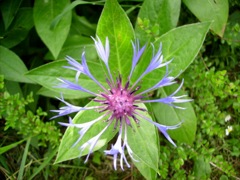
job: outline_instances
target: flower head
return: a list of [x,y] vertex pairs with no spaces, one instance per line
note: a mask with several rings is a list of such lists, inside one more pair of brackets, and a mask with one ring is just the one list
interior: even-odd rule
[[[178,89],[170,95],[166,97],[157,99],[147,99],[146,93],[162,87],[171,85],[176,83],[175,78],[170,76],[170,72],[168,70],[168,65],[172,60],[163,63],[162,47],[162,43],[156,54],[154,53],[150,62],[146,69],[131,86],[130,80],[137,64],[145,50],[146,46],[140,47],[139,42],[140,41],[132,42],[133,52],[132,65],[127,81],[124,85],[120,74],[114,82],[108,63],[110,51],[109,41],[106,37],[105,46],[97,36],[97,39],[93,39],[95,43],[96,50],[100,58],[106,66],[109,78],[105,79],[109,87],[104,87],[91,73],[88,67],[84,51],[82,55],[82,63],[75,60],[70,57],[66,57],[70,66],[64,67],[76,71],[76,83],[74,83],[64,79],[58,79],[62,82],[58,87],[71,89],[89,93],[90,95],[96,97],[92,100],[100,104],[98,106],[90,107],[78,107],[66,102],[63,98],[58,99],[66,105],[58,110],[53,110],[59,114],[53,117],[54,118],[75,112],[89,110],[96,110],[101,114],[98,118],[82,124],[74,124],[70,118],[69,123],[60,123],[61,125],[69,127],[74,127],[79,129],[79,138],[73,146],[77,145],[84,135],[96,122],[103,121],[107,124],[101,131],[101,132],[83,144],[80,148],[81,152],[89,146],[89,152],[85,161],[87,161],[97,142],[101,136],[113,122],[115,129],[119,126],[119,131],[117,139],[114,145],[112,145],[110,150],[105,150],[105,155],[113,155],[113,161],[114,169],[117,169],[117,158],[120,157],[120,166],[123,171],[123,161],[129,168],[130,166],[125,154],[125,149],[132,160],[137,161],[134,157],[134,153],[128,143],[127,136],[127,126],[132,127],[132,123],[139,123],[140,118],[145,120],[157,127],[171,144],[176,145],[166,131],[178,128],[182,122],[173,126],[168,126],[160,124],[152,120],[141,113],[148,110],[139,106],[140,103],[149,103],[156,102],[166,104],[178,108],[183,108],[174,104],[177,103],[182,103],[192,101],[189,99],[184,99],[185,95],[181,96],[176,96],[177,93],[183,85],[183,80]],[[139,82],[144,76],[154,70],[165,66],[167,68],[165,76],[161,79],[153,86],[148,89],[139,92],[140,87]],[[81,74],[84,74],[99,86],[99,92],[97,93],[88,90],[77,83],[78,79]],[[154,52],[154,47],[152,44],[153,52]]]
[[227,137],[230,133],[231,132],[233,131],[233,127],[232,126],[228,126],[226,130],[225,128],[225,133]]
[[225,122],[227,122],[231,120],[231,115],[227,115],[225,118]]

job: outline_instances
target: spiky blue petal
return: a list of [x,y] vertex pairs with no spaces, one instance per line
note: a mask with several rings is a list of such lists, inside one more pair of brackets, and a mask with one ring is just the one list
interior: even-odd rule
[[105,44],[105,48],[99,37],[97,35],[95,40],[92,36],[92,38],[94,41],[96,50],[97,50],[98,55],[103,62],[104,62],[106,67],[111,80],[113,82],[112,74],[111,74],[108,62],[109,60],[110,49],[108,37],[106,37]]
[[62,78],[58,78],[58,80],[62,83],[56,87],[60,88],[64,88],[68,89],[77,90],[91,94],[95,96],[98,96],[96,93],[92,92],[89,90],[88,90],[77,84],[73,83],[72,82]]
[[137,41],[134,43],[132,42],[133,51],[134,51],[133,57],[132,60],[132,65],[129,77],[129,79],[131,79],[133,71],[134,71],[135,67],[137,64],[144,51],[146,47],[146,45],[144,45],[140,50],[139,40],[135,40]]
[[182,99],[182,98],[187,96],[188,95],[174,96],[174,95],[179,92],[179,91],[181,88],[183,84],[184,81],[184,79],[180,85],[177,90],[170,95],[166,97],[158,99],[148,100],[144,100],[140,102],[146,103],[150,103],[155,102],[167,104],[176,108],[183,109],[185,108],[178,106],[177,106],[172,103],[180,103],[189,102],[193,100],[191,99]]
[[179,123],[175,125],[171,126],[169,126],[163,125],[153,121],[147,117],[139,113],[136,113],[137,115],[146,120],[157,127],[161,133],[165,136],[170,143],[176,147],[176,145],[167,132],[167,130],[171,129],[169,130],[171,130],[179,128],[182,123],[182,122]]
[[57,115],[52,117],[51,119],[67,115],[72,113],[77,112],[84,110],[86,110],[86,108],[73,105],[69,103],[64,100],[63,96],[60,97],[62,98],[58,98],[57,96],[57,99],[64,103],[66,106],[61,107],[59,110],[51,110],[52,112],[56,112],[59,114]]
[[107,129],[110,125],[111,123],[112,122],[108,123],[106,127],[98,134],[86,142],[80,147],[81,153],[89,146],[89,151],[85,161],[85,163],[87,162],[90,155],[93,151],[93,150],[96,145],[98,141],[102,135]]
[[84,123],[80,124],[75,124],[73,123],[71,118],[69,116],[69,123],[65,123],[61,122],[58,123],[64,126],[71,127],[75,127],[80,129],[79,131],[80,137],[78,139],[73,145],[74,146],[79,143],[79,142],[82,138],[92,125],[99,121],[103,119],[107,114],[103,114],[103,115],[99,117],[94,120]]

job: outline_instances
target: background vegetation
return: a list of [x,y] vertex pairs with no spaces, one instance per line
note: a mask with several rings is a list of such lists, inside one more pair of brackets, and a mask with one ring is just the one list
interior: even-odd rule
[[[113,171],[111,158],[104,155],[102,150],[95,152],[91,157],[88,163],[84,165],[84,159],[76,159],[58,164],[54,164],[60,140],[65,129],[58,125],[56,121],[65,121],[61,118],[55,121],[48,120],[54,115],[48,110],[59,108],[59,102],[52,98],[57,94],[33,82],[21,73],[46,64],[55,59],[61,59],[70,54],[78,59],[84,47],[86,51],[90,52],[91,59],[96,58],[92,42],[89,36],[95,36],[97,24],[105,1],[92,2],[74,1],[71,5],[79,5],[65,14],[64,18],[73,18],[71,27],[63,23],[60,30],[59,39],[53,39],[50,33],[46,39],[39,36],[39,30],[44,29],[45,13],[39,8],[42,1],[18,0],[2,0],[0,4],[1,15],[0,28],[0,114],[1,122],[0,139],[0,179],[129,179],[144,179],[134,166],[126,171]],[[185,143],[178,143],[178,148],[174,149],[161,138],[159,179],[240,179],[240,147],[239,143],[240,131],[240,72],[240,64],[239,60],[240,54],[240,2],[236,0],[229,0],[227,9],[228,20],[224,31],[211,30],[207,35],[199,54],[185,72],[179,78],[185,78],[184,89],[194,101],[193,105],[197,119],[197,130],[194,142],[191,146]],[[194,7],[190,8],[187,0],[181,3],[180,16],[178,20],[178,26],[204,20],[195,13]],[[139,10],[143,2],[139,0],[118,1],[126,11],[132,23],[136,25]],[[164,33],[164,29],[159,31],[155,26],[151,26],[151,22],[143,19],[139,26],[145,33],[146,39],[153,38]],[[64,44],[58,44],[58,40],[62,38],[67,28],[70,28],[71,38],[68,38]],[[56,2],[52,1],[59,10],[55,12],[55,17],[60,14],[68,3],[62,7]],[[89,99],[72,99],[72,103],[84,105]],[[11,60],[17,58],[21,59],[24,64]],[[221,5],[227,1],[214,0]],[[206,8],[203,6],[197,6],[200,10]],[[49,49],[54,49],[51,54]]]

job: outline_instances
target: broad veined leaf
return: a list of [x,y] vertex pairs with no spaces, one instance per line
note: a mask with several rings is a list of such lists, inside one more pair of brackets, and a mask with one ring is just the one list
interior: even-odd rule
[[[176,77],[186,70],[186,69],[193,61],[197,55],[204,41],[206,35],[209,29],[211,22],[206,22],[202,23],[198,23],[179,27],[171,30],[159,38],[153,43],[155,47],[155,54],[162,42],[162,53],[164,57],[164,62],[173,59],[171,63],[168,66],[168,71],[170,72],[170,76]],[[167,68],[163,67],[149,73],[145,78],[143,78],[140,91],[144,90],[152,86],[156,83],[160,81],[164,74]],[[133,81],[139,77],[141,73],[145,71],[146,67],[148,66],[153,54],[153,50],[152,46],[149,46],[138,65],[133,75]]]
[[72,11],[72,9],[79,5],[91,4],[95,5],[99,3],[101,5],[103,4],[101,3],[105,1],[91,2],[85,1],[84,1],[78,0],[80,1],[74,1],[70,4],[66,6],[62,12],[55,17],[51,24],[51,29],[56,27],[60,21],[65,15],[67,13],[71,11]]
[[[127,136],[128,138],[128,143],[132,150],[134,155],[133,154],[134,158],[138,161],[132,161],[135,165],[144,176],[148,179],[155,179],[158,171],[159,151],[158,146],[159,148],[158,135],[156,127],[146,120],[143,120],[145,119],[139,117],[139,128],[138,126],[133,120],[132,124],[133,128],[129,127],[128,128]],[[142,114],[150,119],[152,119],[151,118],[148,113],[144,112],[140,113]],[[144,104],[139,104],[138,103],[139,107],[146,109],[146,108]]]
[[189,0],[183,0],[183,1],[185,4],[196,17],[201,21],[211,21],[213,22],[210,28],[212,30],[221,37],[223,36],[227,22],[228,16],[228,0],[193,0],[195,1]]
[[176,27],[177,25],[180,12],[180,8],[181,2],[180,0],[145,0],[142,5],[138,15],[138,19],[135,30],[137,35],[136,35],[139,40],[140,40],[142,44],[152,40],[157,37]]
[[156,170],[153,169],[144,163],[139,162],[141,163],[136,162],[135,165],[137,168],[146,179],[147,180],[152,180],[157,178],[157,174]]
[[[91,96],[91,95],[80,91],[76,91],[67,89],[59,88],[55,87],[61,83],[58,79],[59,78],[63,78],[68,80],[74,83],[75,81],[75,77],[76,71],[71,70],[66,68],[63,68],[63,66],[70,66],[67,62],[66,60],[58,60],[39,67],[32,70],[27,73],[26,76],[35,82],[50,90],[54,92],[61,93],[64,95],[66,94],[68,98],[82,98]],[[88,63],[90,70],[95,77],[104,85],[106,85],[105,77],[103,73],[103,71],[101,71],[102,67],[99,63],[93,62],[88,62]],[[86,76],[82,74],[78,80],[79,84],[85,88],[98,93],[100,89],[100,88],[96,83]]]
[[110,51],[109,64],[110,68],[113,73],[120,73],[122,76],[124,81],[127,80],[127,77],[130,70],[133,51],[132,50],[131,40],[134,41],[134,32],[131,23],[123,9],[120,6],[116,0],[107,0],[100,18],[97,28],[97,34],[104,43],[107,36],[110,42]]
[[33,12],[32,8],[20,8],[14,20],[10,26],[7,31],[6,31],[2,34],[3,38],[4,39],[0,39],[0,44],[8,48],[11,48],[15,46],[25,39],[27,37],[28,33],[31,29],[33,26],[33,18],[32,16]]
[[[82,52],[83,52],[84,50],[87,61],[92,60],[98,61],[97,58],[97,53],[95,49],[93,40],[89,37],[85,37],[77,35],[69,35],[67,39],[58,56],[58,59],[63,59],[67,56],[69,56],[75,59],[81,59]],[[46,54],[47,55],[43,58],[50,60],[54,60],[54,58],[50,52]]]
[[198,54],[201,48],[204,41],[210,25],[212,23],[208,22],[203,22],[205,23],[200,23],[192,24],[180,27],[177,28],[170,31],[162,36],[155,42],[153,43],[156,45],[160,44],[161,41],[163,45],[162,53],[163,51],[164,58],[165,60],[169,60],[173,58],[173,60],[171,64],[170,62],[169,69],[173,72],[170,74],[174,76],[179,75],[187,69],[187,68],[193,61]]
[[[89,140],[93,137],[100,133],[107,125],[108,121],[106,123],[107,117],[103,118],[103,119],[92,125],[92,127],[88,130],[79,143],[74,146],[73,147],[74,144],[78,139],[80,137],[79,132],[80,129],[73,127],[68,127],[61,141],[57,157],[55,163],[60,163],[60,162],[72,159],[83,156],[87,154],[88,154],[89,147],[88,147],[81,153],[80,147]],[[93,110],[88,110],[86,111],[82,111],[80,112],[74,117],[73,122],[76,124],[81,124],[87,122],[89,122],[97,118],[102,115],[102,114]],[[94,151],[98,150],[99,149],[109,142],[115,135],[118,131],[119,130],[114,130],[114,121],[106,130],[102,136],[100,138],[94,149]],[[100,103],[93,102],[92,100],[87,106],[89,107],[98,105]]]
[[[12,81],[6,80],[4,82],[4,87],[5,87],[7,91],[10,95],[19,94],[20,97],[24,97],[22,89],[22,87],[21,87],[19,82]],[[32,83],[31,86],[33,85]]]
[[71,33],[74,33],[75,34],[89,36],[87,37],[94,36],[95,34],[97,25],[92,23],[93,22],[88,22],[90,21],[86,18],[88,17],[80,16],[76,15],[78,14],[73,14],[73,18],[71,28]]
[[3,1],[0,3],[0,7],[2,14],[3,21],[5,26],[5,30],[7,30],[10,25],[15,17],[21,4],[22,0],[6,0],[8,1]]
[[[60,93],[49,89],[45,87],[41,87],[37,92],[38,95],[42,95],[43,96],[55,98],[55,97],[59,97]],[[72,99],[75,98],[73,97],[78,98],[78,95],[68,94],[64,93],[64,98],[67,99]]]
[[64,17],[62,17],[58,24],[52,29],[50,27],[53,20],[56,16],[62,12],[65,7],[69,4],[69,0],[47,0],[49,1],[36,0],[34,4],[34,12],[33,10],[34,20],[35,26],[38,34],[42,40],[49,49],[53,55],[55,59],[57,58],[60,51],[66,39],[70,29],[71,21],[71,12],[65,13]]
[[[178,129],[172,130],[168,130],[169,133],[171,137],[179,142],[183,142],[185,143],[192,144],[194,140],[196,131],[197,120],[195,114],[194,110],[191,104],[192,103],[186,102],[188,103],[179,103],[175,105],[179,106],[184,108],[186,109],[181,109],[175,108],[165,104],[159,103],[152,103],[152,108],[157,121],[161,124],[166,125],[175,125],[181,122],[182,122],[182,124]],[[172,94],[178,87],[179,86],[175,84],[164,88],[159,91],[161,93],[161,97],[166,97]],[[181,90],[176,96],[185,94]]]
[[21,82],[32,83],[32,81],[24,75],[28,70],[27,69],[25,65],[22,61],[15,53],[8,49],[2,46],[0,46],[0,55],[1,53],[0,60],[0,73],[3,74],[5,79],[12,81]]

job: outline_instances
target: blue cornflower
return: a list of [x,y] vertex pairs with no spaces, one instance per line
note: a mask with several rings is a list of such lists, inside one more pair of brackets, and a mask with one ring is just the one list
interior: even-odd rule
[[[175,129],[179,127],[182,123],[172,126],[166,126],[153,121],[139,112],[148,110],[140,107],[139,106],[140,103],[148,103],[157,102],[166,104],[178,108],[183,109],[182,107],[174,105],[177,103],[182,103],[192,101],[189,99],[184,99],[185,95],[181,96],[175,96],[182,86],[183,85],[183,81],[177,90],[169,96],[163,98],[150,100],[146,98],[145,94],[156,89],[176,83],[175,78],[170,76],[170,72],[168,70],[168,65],[172,60],[163,63],[162,47],[161,43],[157,53],[154,53],[154,45],[152,45],[153,51],[152,59],[146,69],[132,85],[130,83],[131,77],[138,62],[145,50],[147,46],[140,47],[139,41],[132,42],[133,52],[132,65],[128,79],[125,84],[122,83],[122,79],[120,74],[115,83],[108,64],[110,51],[109,41],[107,37],[104,45],[98,37],[94,40],[96,50],[100,59],[103,61],[106,66],[109,79],[107,77],[106,81],[109,87],[104,87],[91,73],[88,67],[84,51],[82,54],[82,63],[81,63],[70,57],[66,58],[70,66],[63,67],[76,71],[75,83],[69,81],[64,79],[58,79],[62,82],[58,87],[76,90],[88,93],[96,98],[92,100],[100,104],[98,106],[88,107],[79,107],[66,102],[62,97],[58,99],[66,105],[58,110],[52,110],[58,113],[54,118],[70,114],[70,113],[88,110],[97,110],[100,115],[98,118],[82,124],[74,124],[69,117],[69,123],[60,123],[61,125],[69,127],[74,127],[79,129],[79,138],[74,145],[78,144],[78,143],[89,129],[97,122],[105,120],[106,125],[101,132],[83,144],[80,148],[81,152],[86,148],[89,147],[89,151],[85,163],[87,161],[94,148],[101,136],[113,122],[115,130],[119,124],[119,131],[117,139],[114,145],[112,145],[110,150],[105,150],[105,155],[113,155],[113,164],[115,171],[117,168],[117,162],[118,154],[120,157],[120,166],[123,171],[123,161],[129,168],[130,166],[125,155],[125,149],[133,161],[139,161],[133,158],[134,153],[128,143],[127,138],[127,126],[132,127],[131,122],[132,124],[131,118],[135,123],[139,123],[139,118],[143,119],[157,127],[171,144],[176,145],[167,133],[167,130]],[[143,77],[154,70],[166,66],[166,72],[163,78],[150,88],[138,93],[140,86],[137,86]],[[78,84],[78,79],[81,74],[84,74],[97,84],[101,90],[97,93],[91,91]]]

